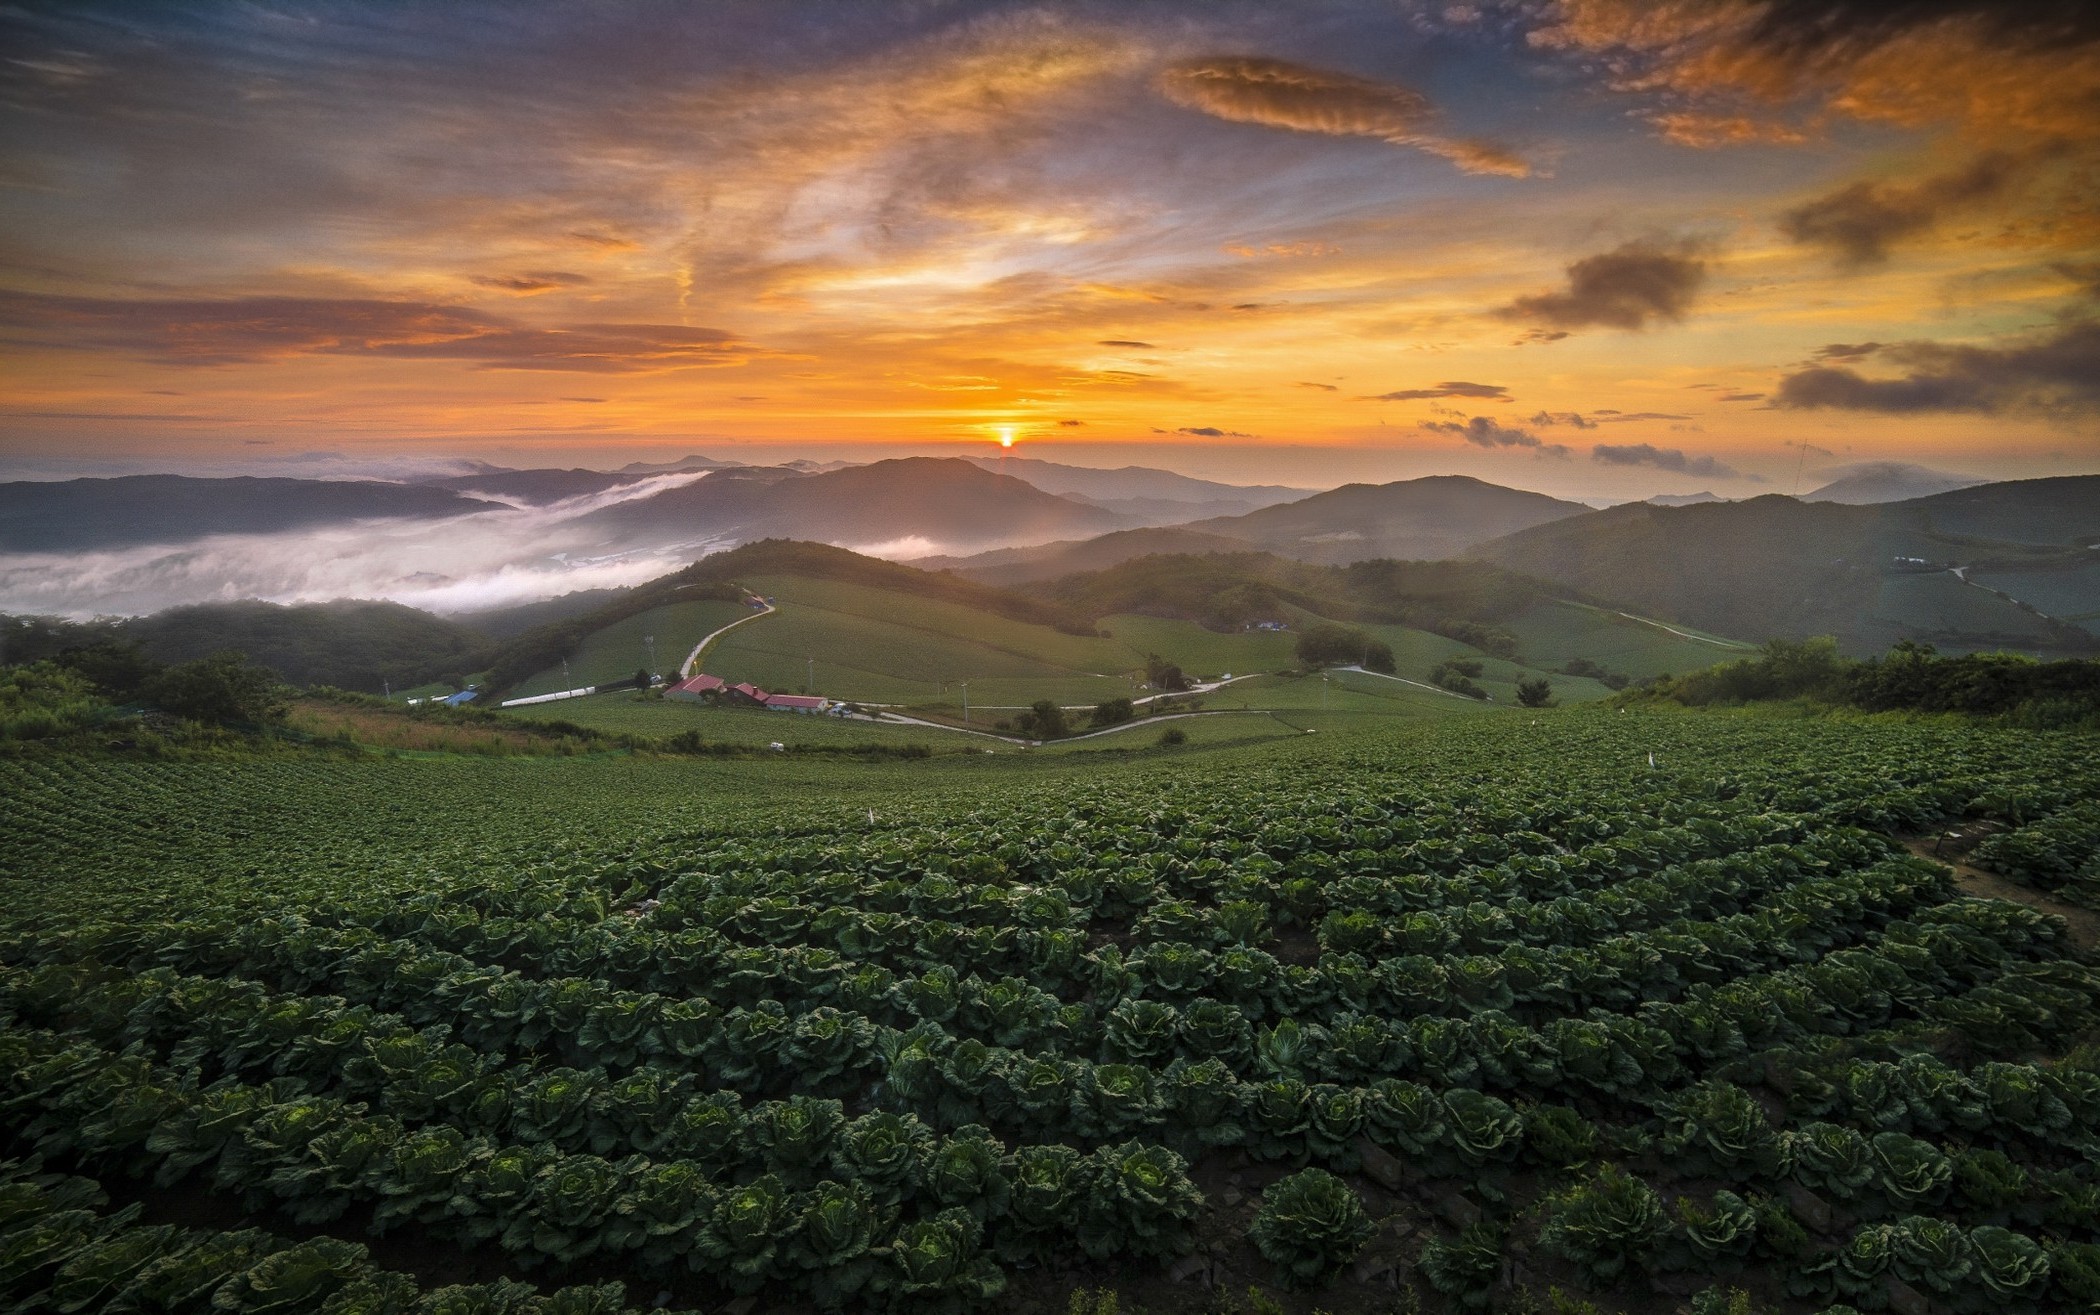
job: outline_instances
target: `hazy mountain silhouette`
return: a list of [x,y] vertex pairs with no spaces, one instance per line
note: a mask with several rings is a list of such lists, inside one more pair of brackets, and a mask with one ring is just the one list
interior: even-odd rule
[[177,543],[217,534],[258,534],[366,518],[438,518],[502,509],[502,504],[471,498],[448,488],[370,481],[335,481],[253,477],[201,478],[159,474],[46,482],[0,483],[0,552],[67,552],[160,543]]

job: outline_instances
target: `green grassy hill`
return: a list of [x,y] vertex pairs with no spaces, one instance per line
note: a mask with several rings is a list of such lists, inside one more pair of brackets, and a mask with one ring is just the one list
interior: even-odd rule
[[732,682],[750,681],[777,692],[803,692],[814,673],[815,691],[837,699],[890,704],[916,704],[959,699],[958,683],[968,681],[973,706],[1022,706],[1044,697],[1067,703],[1092,703],[1132,693],[1130,649],[1109,638],[1071,635],[1046,626],[991,614],[957,602],[856,583],[788,575],[761,575],[748,578],[749,585],[777,599],[780,611],[724,636],[704,657],[702,669]]
[[751,613],[751,608],[734,601],[711,599],[656,607],[615,621],[586,635],[568,656],[567,675],[559,662],[543,668],[514,687],[510,697],[521,697],[592,685],[630,681],[638,669],[649,665],[650,647],[643,637],[654,635],[655,671],[671,678],[690,649],[704,636]]
[[[1533,527],[1480,547],[1475,555],[1597,601],[1612,598],[1628,611],[1745,638],[1835,636],[1850,653],[1876,652],[1903,638],[1925,641],[1954,652],[2001,647],[2044,653],[2089,651],[2093,636],[2067,619],[2100,611],[2100,597],[2087,588],[2085,543],[2100,537],[2100,477],[2082,476],[1994,484],[1874,507],[1807,502],[1771,495],[1741,502],[1669,507],[1633,503]],[[2038,586],[2032,599],[2000,583],[2003,594],[1959,578],[1952,566],[2032,578]]]
[[[1324,621],[1355,627],[1393,650],[1397,680],[1368,673],[1334,675],[1324,695],[1329,713],[1359,715],[1443,715],[1516,706],[1517,682],[1545,675],[1561,702],[1587,701],[1610,693],[1598,680],[1561,672],[1573,660],[1628,678],[1695,669],[1746,651],[1746,646],[1555,596],[1550,585],[1481,562],[1310,564],[1258,553],[1148,557],[1014,592],[812,545],[773,543],[720,556],[635,592],[643,598],[672,596],[666,586],[749,589],[776,599],[779,610],[731,630],[705,652],[700,669],[731,681],[962,720],[965,682],[972,723],[988,726],[1043,698],[1073,709],[1150,692],[1139,686],[1148,655],[1157,654],[1200,682],[1241,678],[1204,699],[1211,708],[1319,709],[1320,686],[1274,674],[1296,668],[1299,631]],[[748,614],[740,604],[717,600],[666,604],[636,612],[631,600],[600,610],[604,622],[570,644],[569,684],[624,681],[643,658],[642,634],[658,634],[659,669],[669,670],[697,637]],[[682,730],[705,710],[675,701],[634,705],[607,729]],[[1488,702],[1455,696],[1430,684],[1434,668],[1451,658],[1477,662]],[[556,663],[515,684],[522,695],[565,687]],[[615,693],[568,705],[575,718],[595,725],[595,705]],[[1286,623],[1282,632],[1254,628],[1254,619]]]

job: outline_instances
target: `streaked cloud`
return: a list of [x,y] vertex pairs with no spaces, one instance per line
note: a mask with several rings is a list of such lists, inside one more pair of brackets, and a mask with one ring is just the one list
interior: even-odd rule
[[1453,435],[1474,446],[1490,449],[1505,448],[1533,449],[1543,455],[1566,456],[1569,450],[1563,445],[1547,443],[1524,429],[1503,425],[1488,416],[1475,416],[1463,421],[1431,421],[1422,423],[1421,428],[1428,432]]
[[1398,390],[1373,396],[1366,399],[1386,402],[1456,398],[1509,400],[1507,386],[1458,381],[1445,381],[1430,387]]
[[1421,149],[1448,159],[1464,172],[1523,177],[1531,172],[1529,164],[1509,149],[1493,142],[1451,139],[1434,130],[1438,114],[1426,95],[1412,88],[1269,58],[1218,56],[1187,61],[1167,68],[1158,77],[1159,90],[1175,103],[1226,120],[1317,134],[1366,137]]
[[2088,418],[2100,415],[2100,322],[2074,321],[2028,341],[1996,346],[1916,341],[1881,346],[1845,359],[1873,355],[1897,369],[1894,375],[1868,376],[1848,366],[1818,365],[1782,377],[1773,396],[1776,407],[1799,409],[1833,409],[1903,415],[1941,412],[1999,414],[2027,411]]
[[199,367],[250,364],[316,355],[462,361],[487,369],[629,373],[745,363],[757,351],[723,330],[659,324],[587,323],[539,328],[469,308],[403,301],[269,297],[200,300],[91,298],[0,291],[0,332],[19,345],[122,354],[162,364]]
[[1793,241],[1826,249],[1843,268],[1858,269],[1886,262],[1892,244],[1928,231],[1944,218],[2001,195],[2016,176],[2018,161],[2010,153],[1992,150],[1954,171],[1933,175],[1909,184],[1854,183],[1784,212],[1779,227]]
[[1601,464],[1623,466],[1643,466],[1676,473],[1715,478],[1736,478],[1741,473],[1727,464],[1709,456],[1690,456],[1680,449],[1659,448],[1649,443],[1626,445],[1599,444],[1592,447],[1592,459]]

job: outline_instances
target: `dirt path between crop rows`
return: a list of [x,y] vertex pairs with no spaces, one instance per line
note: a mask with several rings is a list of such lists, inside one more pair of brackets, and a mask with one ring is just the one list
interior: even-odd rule
[[1954,872],[1957,886],[1964,892],[1975,896],[2019,902],[2044,912],[2063,917],[2068,924],[2070,939],[2079,949],[2090,950],[2100,945],[2100,914],[2055,898],[2043,892],[1966,864],[1953,857],[1933,852],[1934,840],[1929,838],[1901,838],[1900,842],[1914,854],[1945,866]]

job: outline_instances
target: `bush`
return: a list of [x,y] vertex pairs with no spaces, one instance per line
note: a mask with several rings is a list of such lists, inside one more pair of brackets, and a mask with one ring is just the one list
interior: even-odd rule
[[1187,737],[1184,731],[1178,727],[1169,727],[1163,730],[1157,741],[1161,747],[1172,747],[1182,745],[1187,742]]
[[1308,1168],[1278,1181],[1268,1191],[1248,1235],[1264,1257],[1279,1267],[1279,1278],[1286,1286],[1300,1286],[1328,1278],[1357,1256],[1374,1228],[1358,1197],[1342,1180],[1322,1169]]
[[1368,670],[1391,674],[1396,670],[1391,647],[1363,631],[1328,623],[1314,623],[1300,633],[1295,646],[1295,653],[1299,661],[1310,667],[1360,664]]
[[1122,724],[1133,719],[1136,714],[1133,702],[1128,698],[1117,698],[1102,702],[1094,708],[1090,718],[1090,724],[1096,727],[1104,727]]
[[288,708],[285,689],[274,671],[250,662],[243,653],[227,651],[168,668],[148,680],[140,693],[143,701],[174,716],[213,725],[261,725],[281,720]]
[[1070,732],[1063,709],[1052,700],[1037,700],[1029,709],[1016,716],[1012,721],[1012,729],[1023,737],[1046,740],[1064,737]]
[[1519,680],[1516,687],[1518,702],[1526,708],[1539,708],[1550,706],[1552,702],[1552,687],[1549,681],[1543,677]]
[[1474,681],[1484,673],[1484,664],[1481,660],[1452,658],[1439,663],[1429,671],[1429,680],[1438,687],[1476,699],[1488,699],[1488,693]]

